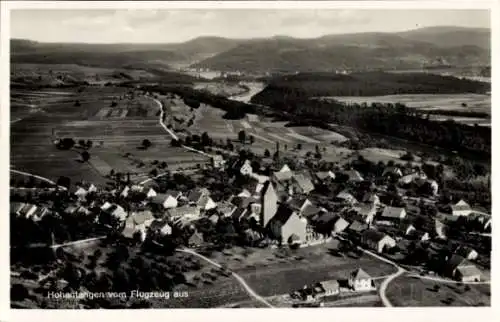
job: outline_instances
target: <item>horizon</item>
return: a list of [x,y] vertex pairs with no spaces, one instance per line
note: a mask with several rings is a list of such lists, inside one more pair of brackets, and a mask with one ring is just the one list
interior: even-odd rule
[[338,35],[368,33],[396,33],[435,27],[452,28],[491,29],[489,10],[446,10],[442,9],[428,10],[368,10],[364,9],[352,10],[327,9],[321,10],[303,10],[283,9],[279,10],[261,9],[220,9],[202,10],[198,9],[172,10],[152,10],[138,9],[136,10],[12,10],[11,15],[11,39],[27,40],[41,43],[96,44],[140,44],[145,45],[178,44],[206,37],[213,37],[238,40],[265,39],[281,37],[287,37],[299,39],[312,39],[332,35]]

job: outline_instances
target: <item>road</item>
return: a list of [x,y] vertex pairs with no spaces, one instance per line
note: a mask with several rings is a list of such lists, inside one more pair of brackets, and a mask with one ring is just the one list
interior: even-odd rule
[[[165,112],[163,108],[163,104],[157,99],[153,97],[151,97],[158,105],[161,111],[161,113],[159,119],[159,123],[164,129],[173,139],[178,140],[179,140],[179,138],[172,130],[167,127],[163,121]],[[194,148],[183,145],[182,146],[183,148],[189,151],[201,154],[208,157],[212,157],[214,156],[203,151],[195,149]]]
[[[46,182],[52,185],[56,185],[57,184],[53,181],[47,178],[30,173],[25,172],[17,170],[10,169],[10,172],[26,176],[30,176],[35,178]],[[58,186],[59,188],[63,190],[67,190],[66,187],[60,186]]]
[[467,282],[456,281],[454,280],[439,277],[435,276],[423,276],[415,274],[409,274],[408,277],[412,277],[417,278],[439,282],[453,284],[462,284],[467,285],[465,284],[476,285],[481,285],[481,284],[485,285],[489,285],[490,281]]
[[[270,308],[274,308],[274,306],[267,301],[262,297],[255,292],[246,282],[242,277],[234,272],[232,272],[232,276],[242,285],[250,296],[256,300]],[[176,251],[190,254],[197,257],[202,259],[211,264],[219,268],[223,267],[218,263],[202,255],[191,249],[184,248],[182,249],[177,249]]]
[[61,247],[72,246],[89,242],[103,239],[107,237],[108,236],[100,236],[98,237],[88,238],[69,242],[58,244],[50,245],[42,243],[36,243],[20,247],[13,246],[9,247],[14,249],[17,248],[49,248],[56,249]]

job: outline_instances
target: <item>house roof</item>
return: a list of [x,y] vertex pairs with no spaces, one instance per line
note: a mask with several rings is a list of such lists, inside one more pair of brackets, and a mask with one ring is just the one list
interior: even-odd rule
[[151,203],[161,205],[165,202],[170,195],[164,194],[157,194],[156,196],[152,197],[151,202]]
[[25,203],[17,202],[14,202],[10,203],[10,213],[15,213],[17,212],[24,207]]
[[322,287],[325,291],[328,290],[338,290],[339,288],[339,284],[337,280],[331,280],[327,281],[324,281],[320,283]]
[[364,217],[375,213],[377,208],[370,204],[363,204],[355,208],[356,212],[362,216]]
[[122,231],[122,235],[127,238],[132,238],[134,236],[136,229],[135,231],[135,227],[125,226],[123,230]]
[[342,230],[346,229],[349,225],[349,222],[344,219],[345,218],[340,217],[335,221],[334,226],[337,229]]
[[363,181],[363,178],[359,172],[355,170],[349,170],[344,173],[349,177],[350,182],[351,181]]
[[367,273],[361,268],[358,268],[358,269],[352,272],[351,271],[350,277],[356,280],[365,279],[371,279],[371,276]]
[[463,266],[459,266],[457,269],[461,276],[469,276],[467,277],[475,276],[479,276],[481,275],[481,271],[474,265],[470,264],[472,265]]
[[314,190],[314,186],[311,180],[303,174],[297,174],[293,176],[293,179],[297,184],[304,192],[308,192]]
[[330,178],[330,179],[334,179],[335,178],[335,174],[331,171],[320,171],[315,173],[315,177],[320,180],[324,180]]
[[384,169],[383,176],[385,176],[387,174],[395,174],[401,176],[402,176],[402,173],[399,167],[393,166],[391,167],[387,167]]
[[446,266],[452,271],[459,267],[461,265],[465,263],[466,263],[466,259],[463,257],[457,254],[452,254],[448,260]]
[[383,233],[372,229],[368,229],[368,230],[363,231],[362,235],[364,240],[369,240],[373,242],[378,242],[383,239],[387,235]]
[[471,252],[475,252],[476,251],[472,248],[464,245],[460,245],[455,249],[455,253],[459,255],[464,257],[468,257],[468,256]]
[[336,220],[336,219],[340,217],[336,214],[332,212],[327,212],[320,214],[316,220],[316,223],[321,225],[322,224],[327,224],[332,222]]
[[227,201],[223,201],[217,204],[217,210],[222,213],[222,214],[227,215],[233,211],[236,207],[236,206]]
[[247,211],[248,211],[246,207],[245,208],[241,207],[239,207],[233,211],[231,215],[232,218],[235,219],[239,219],[243,216],[244,216]]
[[291,172],[291,170],[287,164],[282,165],[284,166],[278,171],[281,172]]
[[201,191],[197,189],[196,189],[188,192],[187,199],[191,202],[198,203],[200,200],[204,195],[205,194]]
[[168,224],[167,220],[163,219],[162,220],[158,219],[155,219],[151,224],[149,228],[152,230],[159,230],[163,228],[168,225]]
[[194,232],[190,237],[188,243],[191,244],[199,244],[203,243],[203,236],[202,234],[198,232]]
[[357,200],[356,199],[352,194],[345,191],[343,191],[338,194],[337,194],[336,198],[347,200],[353,200],[356,204]]
[[147,210],[143,211],[132,213],[132,217],[134,221],[135,224],[138,225],[142,224],[147,221],[150,220],[154,219],[153,213],[151,211]]
[[376,193],[372,193],[368,192],[363,197],[363,201],[366,202],[374,202],[372,203],[380,202],[380,198],[379,197]]
[[356,220],[349,225],[348,229],[354,231],[359,232],[363,231],[368,228],[367,225]]
[[170,195],[174,197],[174,198],[178,198],[182,193],[180,191],[176,190],[168,189],[170,190],[167,190],[165,194],[168,195]]
[[302,214],[302,215],[306,217],[310,217],[320,213],[322,211],[321,208],[318,207],[314,205],[308,205],[303,209]]
[[280,206],[277,211],[275,215],[271,220],[274,222],[277,222],[281,224],[279,225],[284,225],[290,218],[292,215],[296,214],[294,210],[287,206]]
[[450,206],[452,211],[465,211],[463,210],[467,211],[472,209],[471,208],[468,204],[463,205],[465,204],[462,204],[458,205],[452,205]]
[[382,217],[389,218],[394,218],[396,219],[401,218],[401,214],[406,211],[405,210],[405,209],[401,207],[394,207],[388,206],[384,208],[382,215]]
[[188,215],[198,215],[199,213],[199,209],[198,211],[197,207],[185,205],[185,206],[174,208],[168,209],[167,212],[171,217],[183,216]]
[[294,175],[292,171],[288,171],[284,172],[273,172],[273,176],[276,180],[280,182],[287,181],[291,180],[293,176]]
[[258,202],[258,200],[252,197],[237,197],[239,196],[232,198],[231,203],[234,205],[242,208],[246,208],[252,203]]
[[301,210],[305,203],[310,203],[310,202],[306,196],[300,195],[294,195],[287,203],[292,209]]

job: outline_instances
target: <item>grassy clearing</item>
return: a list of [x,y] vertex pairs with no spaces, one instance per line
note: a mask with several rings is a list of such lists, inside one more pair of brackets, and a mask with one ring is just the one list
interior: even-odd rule
[[[489,306],[491,301],[490,296],[490,285],[477,285],[461,286],[457,284],[443,283],[405,276],[404,275],[397,278],[390,283],[387,289],[387,295],[389,299],[394,306],[417,306],[421,307],[434,306]],[[439,285],[439,291],[434,290],[435,285]]]

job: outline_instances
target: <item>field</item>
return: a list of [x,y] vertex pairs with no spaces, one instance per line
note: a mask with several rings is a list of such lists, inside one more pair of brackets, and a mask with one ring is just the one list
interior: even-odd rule
[[236,272],[245,279],[248,284],[261,296],[271,296],[285,294],[302,287],[306,284],[333,279],[345,279],[351,271],[361,267],[374,278],[385,276],[394,272],[394,267],[365,255],[358,259],[349,257],[341,258],[330,254],[328,249],[337,248],[337,242],[333,241],[325,244],[307,247],[285,253],[277,249],[248,249],[235,248],[222,252],[213,253],[209,256],[214,260],[226,266]]
[[[135,173],[142,177],[154,168],[152,161],[166,162],[170,169],[194,167],[198,164],[208,162],[207,158],[181,149],[170,147],[171,138],[159,123],[159,107],[152,99],[135,93],[131,93],[125,88],[86,88],[82,93],[75,90],[57,91],[12,91],[12,97],[19,103],[36,102],[38,111],[34,112],[20,105],[12,105],[11,140],[11,166],[16,169],[44,176],[55,181],[60,176],[67,176],[76,181],[85,180],[102,184],[107,181],[104,177],[112,168],[117,172],[131,172],[133,180]],[[94,146],[89,150],[91,157],[88,164],[80,162],[79,150],[58,150],[53,143],[54,138],[72,137],[76,142],[80,140],[91,140]],[[142,148],[143,139],[148,139],[153,145],[147,149]],[[80,106],[74,106],[77,99]]]
[[[404,275],[397,278],[390,283],[387,289],[387,295],[389,299],[394,306],[445,306],[490,306],[490,285],[469,285],[469,288],[457,284],[443,283],[405,276]],[[435,285],[439,285],[439,291],[433,289]]]
[[[487,113],[491,115],[491,96],[480,94],[404,94],[400,95],[393,95],[364,97],[352,96],[340,97],[330,97],[343,102],[354,103],[365,103],[370,104],[374,102],[383,103],[401,103],[405,104],[409,107],[417,108],[423,111],[459,111],[482,112]],[[453,119],[457,122],[472,125],[476,123],[479,125],[490,126],[491,120],[486,118],[458,117],[453,117],[441,115],[431,115],[431,119],[443,121],[449,119]]]

